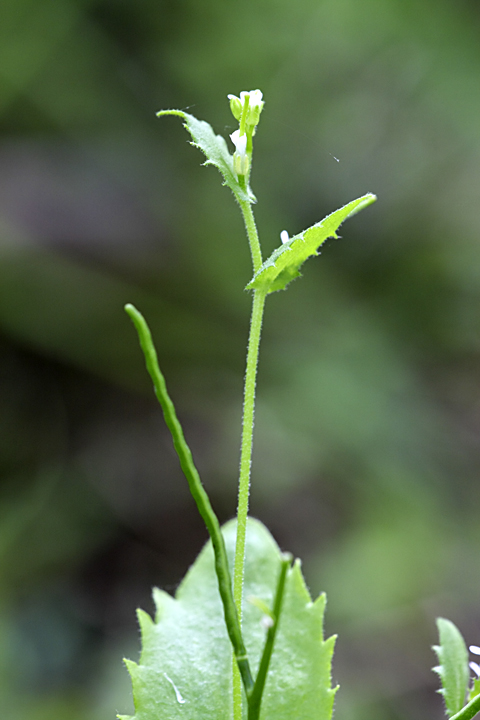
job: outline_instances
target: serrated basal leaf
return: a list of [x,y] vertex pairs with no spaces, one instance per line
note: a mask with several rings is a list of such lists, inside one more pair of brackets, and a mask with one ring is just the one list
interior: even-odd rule
[[290,282],[300,275],[299,268],[310,257],[318,254],[318,249],[328,237],[337,237],[336,233],[341,224],[347,219],[366,207],[376,200],[376,196],[370,193],[351,202],[332,213],[318,223],[290,239],[275,250],[270,257],[261,267],[246,288],[261,290],[269,293],[285,289]]
[[233,156],[229,153],[226,141],[222,136],[216,134],[208,122],[199,120],[192,115],[180,110],[165,110],[157,113],[158,118],[165,115],[175,115],[181,117],[184,122],[184,126],[193,138],[191,144],[201,150],[207,158],[204,165],[213,165],[218,168],[224,179],[224,184],[231,189],[238,201],[253,203],[257,201],[249,187],[245,188],[240,185],[233,164]]
[[[175,598],[159,590],[154,592],[157,614],[154,622],[141,612],[142,651],[139,663],[127,663],[132,679],[136,720],[226,720],[232,715],[232,650],[225,628],[214,567],[211,543],[207,543],[180,586]],[[282,612],[261,708],[260,720],[331,720],[335,690],[331,688],[331,661],[335,639],[323,640],[324,595],[312,602],[297,562],[288,574]],[[245,586],[244,596],[258,598],[271,607],[276,585],[281,555],[278,547],[266,528],[257,521],[249,520],[247,534]],[[258,667],[266,631],[262,621],[263,611],[246,601],[243,613],[243,631],[254,675]],[[234,520],[223,528],[229,559],[233,561],[236,527]]]
[[451,717],[461,710],[466,702],[467,687],[469,679],[468,652],[462,635],[452,622],[443,618],[437,618],[437,624],[440,641],[440,645],[433,648],[437,655],[440,664],[432,669],[439,675],[442,687],[439,691],[443,696],[447,715]]

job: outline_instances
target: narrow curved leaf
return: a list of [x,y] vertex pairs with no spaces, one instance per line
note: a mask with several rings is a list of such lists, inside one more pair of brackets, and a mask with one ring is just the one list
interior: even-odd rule
[[294,279],[300,275],[299,269],[308,257],[316,255],[319,247],[328,237],[337,237],[336,232],[341,224],[347,219],[372,203],[376,200],[376,196],[370,193],[351,202],[329,215],[321,221],[299,234],[291,238],[273,252],[269,259],[265,261],[252,280],[247,286],[247,289],[258,289],[269,293],[284,289]]
[[[135,720],[224,720],[232,715],[232,650],[225,628],[214,567],[212,547],[210,541],[202,551],[177,591],[175,598],[159,590],[154,591],[157,614],[154,622],[145,612],[139,611],[142,640],[142,653],[138,664],[126,661],[132,679],[135,708]],[[323,639],[324,594],[312,602],[297,561],[287,576],[283,606],[262,702],[260,720],[331,720],[335,690],[331,686],[331,661],[335,638]],[[281,560],[280,550],[266,528],[259,521],[249,520],[247,531],[245,597],[254,596],[271,607]],[[243,631],[253,671],[256,675],[266,633],[263,610],[245,601],[243,615]],[[232,521],[223,528],[229,558],[232,563],[237,525]]]
[[181,117],[184,122],[184,126],[193,138],[191,144],[201,150],[207,158],[204,165],[213,165],[218,168],[224,179],[224,185],[229,186],[238,201],[253,203],[257,201],[249,187],[245,189],[240,184],[233,166],[233,157],[229,152],[225,139],[221,135],[216,135],[212,127],[205,121],[199,120],[192,115],[180,110],[165,110],[157,113],[158,118],[165,115],[175,115]]
[[440,664],[432,669],[440,676],[442,687],[438,692],[443,695],[447,715],[451,717],[461,710],[465,704],[469,677],[468,654],[464,640],[460,632],[452,622],[442,618],[437,618],[437,625],[441,645],[432,647],[437,655]]

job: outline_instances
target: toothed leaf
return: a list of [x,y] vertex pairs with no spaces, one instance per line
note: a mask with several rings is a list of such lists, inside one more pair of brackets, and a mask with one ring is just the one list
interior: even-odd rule
[[480,679],[476,677],[473,681],[469,694],[469,701],[476,697],[480,694]]
[[461,634],[454,624],[448,620],[438,617],[437,622],[440,641],[440,645],[433,648],[437,655],[440,664],[432,670],[440,676],[442,687],[439,691],[443,696],[447,715],[451,717],[461,710],[465,704],[469,676],[468,655],[465,643]]
[[[232,715],[232,650],[226,632],[213,562],[212,548],[210,541],[202,551],[177,591],[175,598],[159,590],[153,592],[158,612],[154,622],[143,613],[139,614],[142,636],[142,650],[139,663],[126,663],[132,679],[135,708],[135,720],[224,720]],[[260,720],[331,720],[335,690],[331,688],[331,661],[335,638],[323,640],[324,595],[312,602],[297,562],[287,576],[283,607],[261,709]],[[249,520],[247,534],[245,588],[245,597],[255,596],[271,607],[282,554],[266,528],[257,521]],[[253,672],[257,670],[266,630],[262,624],[262,610],[245,601],[242,624]],[[233,558],[236,528],[234,520],[223,527],[230,563]]]
[[372,203],[376,200],[376,195],[368,194],[351,202],[329,215],[320,222],[314,225],[303,232],[291,238],[275,250],[270,257],[261,267],[247,286],[247,289],[256,289],[265,291],[269,293],[284,289],[294,279],[300,275],[299,269],[308,257],[316,255],[319,247],[328,237],[337,237],[336,232],[341,224],[347,219]]
[[221,135],[216,135],[213,129],[207,122],[199,120],[192,115],[180,110],[166,110],[157,112],[157,116],[176,115],[182,118],[185,126],[192,138],[191,144],[201,150],[207,158],[204,165],[213,165],[218,168],[224,179],[224,184],[230,188],[238,200],[253,203],[257,201],[250,188],[245,189],[239,183],[238,178],[233,166],[233,157],[229,152],[225,139]]

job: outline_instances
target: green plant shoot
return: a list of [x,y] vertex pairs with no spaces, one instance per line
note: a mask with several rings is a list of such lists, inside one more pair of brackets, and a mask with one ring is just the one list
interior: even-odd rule
[[234,149],[232,155],[224,138],[215,134],[210,125],[181,110],[162,110],[157,116],[179,115],[191,137],[191,144],[204,152],[206,165],[215,166],[234,195],[242,213],[251,254],[253,277],[246,287],[253,295],[245,377],[237,517],[222,529],[203,486],[166,387],[148,325],[139,311],[130,304],[125,309],[135,326],[151,379],[191,492],[211,539],[188,573],[174,598],[157,589],[154,593],[157,614],[154,621],[140,610],[139,618],[142,634],[142,651],[139,663],[126,662],[132,679],[136,720],[226,720],[260,720],[331,720],[335,691],[331,684],[331,662],[335,638],[323,639],[324,595],[312,602],[301,573],[299,560],[293,563],[290,554],[281,552],[262,523],[248,518],[256,381],[263,313],[267,296],[284,288],[300,274],[299,267],[330,237],[336,237],[339,225],[377,199],[369,193],[351,202],[291,239],[282,232],[282,243],[264,263],[252,206],[257,201],[250,185],[254,139],[264,106],[262,93],[258,90],[227,96],[238,127],[230,136]]

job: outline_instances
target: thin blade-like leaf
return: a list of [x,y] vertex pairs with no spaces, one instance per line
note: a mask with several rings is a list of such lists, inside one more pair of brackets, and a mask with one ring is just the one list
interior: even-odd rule
[[376,200],[376,196],[370,193],[349,203],[331,214],[318,223],[290,239],[274,251],[268,260],[263,264],[247,287],[247,289],[258,289],[269,293],[284,289],[292,280],[300,275],[299,269],[308,257],[316,255],[319,247],[328,237],[337,237],[336,232],[341,224],[347,219],[372,203]]
[[249,187],[245,188],[241,186],[233,166],[233,158],[229,151],[225,140],[221,135],[216,135],[212,127],[207,122],[199,120],[192,115],[180,110],[165,110],[157,113],[158,117],[166,115],[176,115],[182,118],[185,126],[192,138],[191,144],[201,150],[207,158],[204,165],[213,165],[218,168],[224,179],[224,184],[230,188],[239,202],[241,201],[252,203],[256,201],[254,196]]
[[161,405],[166,423],[171,433],[176,452],[193,498],[210,534],[215,556],[215,568],[218,581],[219,593],[223,603],[225,621],[242,679],[247,691],[253,689],[253,681],[232,591],[232,585],[225,545],[218,521],[194,463],[191,451],[187,444],[172,401],[168,393],[164,377],[159,367],[157,355],[149,327],[140,312],[132,304],[126,304],[125,310],[134,323],[145,359],[147,369],[152,379],[156,395]]
[[442,618],[437,618],[437,624],[440,641],[440,645],[433,648],[438,657],[439,665],[432,669],[440,676],[442,687],[438,692],[443,695],[447,714],[450,718],[461,710],[465,704],[469,677],[468,654],[464,640],[460,632],[452,622]]

